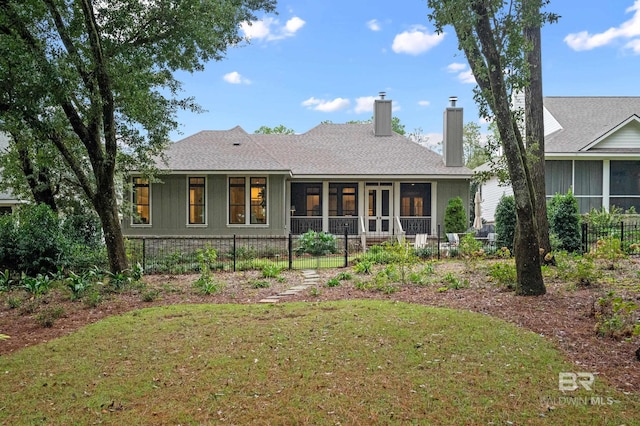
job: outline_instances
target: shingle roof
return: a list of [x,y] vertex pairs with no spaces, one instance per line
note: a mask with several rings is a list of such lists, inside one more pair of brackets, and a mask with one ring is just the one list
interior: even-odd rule
[[[276,135],[248,134],[239,127],[226,131],[203,131],[173,144],[168,151],[169,168],[173,170],[286,170],[297,176],[434,176],[471,177],[471,171],[463,167],[446,167],[441,156],[399,134],[386,137],[375,137],[372,123],[360,124],[322,124],[303,134],[295,135]],[[240,146],[234,146],[233,142],[239,142]]]
[[206,170],[227,171],[286,171],[287,169],[240,127],[239,126],[226,131],[202,131],[172,144],[166,152],[168,162],[167,166],[158,164],[161,169],[168,168],[174,171],[202,171]]
[[571,153],[576,152],[590,144],[634,115],[640,117],[640,97],[544,97],[544,103],[545,107],[561,125],[562,129],[545,136],[545,153]]

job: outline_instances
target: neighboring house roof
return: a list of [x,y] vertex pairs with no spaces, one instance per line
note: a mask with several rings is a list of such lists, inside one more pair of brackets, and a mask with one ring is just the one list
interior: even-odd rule
[[418,176],[470,178],[472,173],[469,169],[462,167],[446,167],[441,156],[401,135],[395,133],[391,136],[374,136],[372,123],[360,124],[322,124],[303,134],[296,135],[262,134],[249,134],[239,127],[224,131],[203,131],[172,144],[167,152],[168,168],[173,171],[247,171],[251,170],[270,171],[286,171],[297,177],[330,176]]
[[[640,97],[544,97],[544,107],[558,123],[551,123],[545,119],[545,153],[574,153],[582,151],[598,149],[598,143],[609,135],[627,125],[633,126],[640,130]],[[616,152],[629,152],[630,148],[610,147],[609,151]],[[640,141],[635,146],[636,152],[640,152]],[[555,124],[559,124],[560,128]]]

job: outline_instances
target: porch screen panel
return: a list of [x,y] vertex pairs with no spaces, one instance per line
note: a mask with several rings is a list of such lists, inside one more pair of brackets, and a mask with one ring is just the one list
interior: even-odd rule
[[419,216],[431,216],[431,184],[427,183],[402,183],[400,189],[400,216],[408,217]]
[[640,161],[612,161],[610,163],[610,170],[611,174],[610,179],[610,191],[611,195],[623,195],[640,196]]
[[329,188],[329,216],[357,216],[357,184],[332,183]]
[[251,224],[267,224],[267,193],[266,178],[261,177],[259,178],[251,178],[250,181],[251,189],[250,187],[251,201]]
[[640,161],[627,160],[621,161],[612,161],[610,163],[610,205],[622,208],[626,210],[633,207],[640,212]]
[[205,177],[189,177],[189,224],[205,224]]
[[603,190],[602,179],[602,161],[592,160],[587,161],[574,161],[574,193],[578,200],[580,213],[588,213],[593,208],[601,209],[602,205],[602,194]]
[[572,164],[571,160],[547,160],[545,163],[545,176],[546,196],[552,196],[557,193],[566,194],[571,186],[572,180]]
[[322,216],[322,183],[291,183],[291,204],[295,209],[292,216]]
[[237,177],[235,178],[229,178],[229,222],[232,224],[244,224],[246,212],[245,207],[245,177]]
[[150,224],[150,193],[149,180],[141,177],[134,177],[133,180],[132,202],[134,210],[134,214],[132,220],[133,224]]

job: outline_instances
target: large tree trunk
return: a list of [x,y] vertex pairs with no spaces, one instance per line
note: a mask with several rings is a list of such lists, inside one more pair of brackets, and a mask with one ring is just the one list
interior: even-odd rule
[[546,205],[545,172],[545,155],[543,97],[541,61],[541,38],[539,18],[540,0],[525,0],[525,8],[530,15],[524,31],[525,38],[531,45],[531,50],[527,51],[526,58],[529,66],[530,78],[530,83],[525,89],[525,112],[526,144],[534,159],[530,164],[530,173],[535,194],[535,215],[538,231],[539,243],[545,254],[551,252],[551,247],[549,235],[549,224]]
[[[479,84],[488,97],[491,108],[494,114],[504,150],[514,193],[516,208],[517,223],[514,252],[517,274],[516,293],[522,295],[540,295],[546,292],[541,269],[537,228],[533,207],[535,198],[526,161],[526,157],[519,130],[510,110],[510,103],[506,89],[500,55],[497,49],[486,4],[481,1],[475,1],[471,5],[478,18],[474,23],[488,72],[487,80],[480,79]],[[474,75],[482,75],[475,68],[476,61],[470,61]]]
[[112,179],[107,178],[107,181],[99,184],[97,192],[93,199],[94,207],[100,218],[104,235],[108,258],[110,271],[115,273],[128,269],[128,264],[120,220],[119,221],[118,208],[116,201],[115,187]]
[[54,195],[55,193],[50,177],[46,169],[36,170],[29,154],[29,150],[21,143],[18,136],[14,134],[13,137],[15,145],[20,161],[20,167],[24,175],[33,197],[36,204],[45,204],[49,206],[53,212],[57,212],[58,210]]

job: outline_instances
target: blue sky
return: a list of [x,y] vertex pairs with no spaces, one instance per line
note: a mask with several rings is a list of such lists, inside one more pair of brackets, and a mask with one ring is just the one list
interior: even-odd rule
[[[184,96],[194,96],[206,112],[199,114],[183,112],[179,113],[180,133],[174,132],[170,138],[177,140],[202,130],[224,130],[239,125],[251,134],[262,125],[273,127],[282,124],[302,134],[325,120],[341,123],[352,120],[363,120],[371,117],[373,101],[382,90],[393,100],[394,112],[409,133],[419,128],[430,137],[429,144],[441,141],[443,111],[452,95],[459,97],[458,106],[465,108],[464,121],[480,122],[472,96],[474,83],[465,58],[457,49],[457,42],[453,28],[447,28],[444,35],[437,35],[427,17],[429,10],[425,1],[407,0],[392,2],[385,0],[285,0],[278,3],[278,15],[267,15],[252,25],[241,27],[250,42],[230,49],[224,61],[207,63],[205,71],[193,74],[181,73],[176,77],[184,83]],[[561,15],[559,22],[543,28],[543,83],[545,96],[640,96],[640,0],[552,0],[547,9]]]

